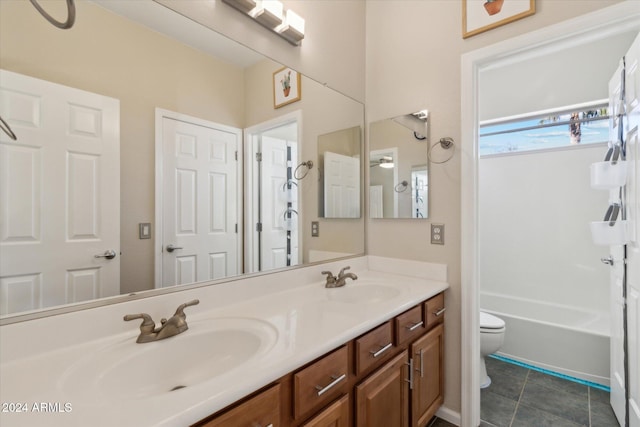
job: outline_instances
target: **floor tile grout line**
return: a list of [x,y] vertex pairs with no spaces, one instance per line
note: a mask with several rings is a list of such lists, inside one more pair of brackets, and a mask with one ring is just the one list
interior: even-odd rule
[[593,426],[592,425],[591,414],[591,387],[588,387],[587,390],[587,396],[588,416],[588,423],[589,427]]
[[526,374],[524,382],[517,401],[516,400],[516,404],[509,426],[510,427],[512,426],[515,420],[516,415],[525,389],[531,370],[529,369]]

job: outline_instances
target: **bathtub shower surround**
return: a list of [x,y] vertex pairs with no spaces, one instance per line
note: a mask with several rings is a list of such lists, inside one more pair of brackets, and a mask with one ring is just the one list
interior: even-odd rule
[[610,334],[608,313],[595,313],[585,310],[545,302],[512,297],[485,292],[480,293],[480,303],[482,310],[497,316],[505,321],[507,330],[502,348],[497,354],[538,367],[606,386],[610,386],[609,373],[609,334]]

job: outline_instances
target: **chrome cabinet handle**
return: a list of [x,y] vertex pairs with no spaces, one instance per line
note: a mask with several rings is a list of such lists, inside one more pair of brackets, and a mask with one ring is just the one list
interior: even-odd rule
[[413,369],[414,371],[413,364],[413,358],[410,358],[408,364],[406,361],[405,364],[409,367],[408,374],[408,379],[403,380],[407,382],[408,381],[410,390],[414,389],[413,388]]
[[169,244],[168,246],[167,244],[166,250],[171,253],[172,252],[176,250],[183,249],[183,247],[179,247],[172,245],[174,244]]
[[437,317],[441,316],[446,310],[446,308],[442,308],[438,310],[433,312],[434,316]]
[[96,258],[101,258],[112,259],[116,257],[116,252],[113,250],[108,250],[103,253],[104,254],[100,254],[93,256]]
[[316,385],[315,387],[317,391],[317,396],[321,396],[332,388],[340,382],[346,379],[346,374],[343,374],[339,376],[335,375],[330,376],[333,380],[331,383],[324,387]]
[[388,343],[380,348],[378,351],[370,351],[370,354],[375,358],[376,358],[392,347],[393,344],[392,343]]
[[424,353],[424,349],[420,349],[420,351],[415,354],[418,355],[419,355],[420,361],[419,369],[416,371],[420,372],[420,377],[423,378],[424,378],[424,359],[423,357]]
[[601,258],[601,263],[602,261],[605,265],[606,264],[613,266],[614,265],[614,261],[611,255],[607,258]]
[[406,326],[406,329],[410,330],[408,331],[413,331],[422,326],[423,326],[424,322],[422,321],[419,322],[411,326]]

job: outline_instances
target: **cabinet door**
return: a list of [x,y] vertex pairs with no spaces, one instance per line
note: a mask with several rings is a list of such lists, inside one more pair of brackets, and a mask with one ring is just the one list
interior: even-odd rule
[[225,427],[234,426],[241,427],[245,426],[250,427],[256,426],[271,427],[277,427],[281,426],[280,415],[280,385],[278,384],[223,414],[203,424],[202,427]]
[[303,427],[348,427],[349,423],[349,395],[345,395],[333,403],[310,420],[301,426]]
[[411,345],[411,354],[413,359],[414,375],[414,385],[412,391],[412,408],[411,427],[425,427],[443,402],[443,364],[444,348],[443,333],[444,327],[441,323]]
[[356,409],[356,427],[408,427],[409,395],[409,384],[407,380],[409,375],[407,350],[405,350],[355,387]]

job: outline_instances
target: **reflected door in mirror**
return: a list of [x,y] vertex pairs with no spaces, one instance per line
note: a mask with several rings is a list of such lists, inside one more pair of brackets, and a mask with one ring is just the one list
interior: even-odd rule
[[239,264],[240,236],[237,231],[238,163],[235,156],[241,136],[240,130],[180,115],[181,120],[162,116],[162,159],[163,187],[162,286],[170,286],[222,278],[239,274]]
[[360,163],[358,158],[351,157],[331,152],[324,152],[324,208],[325,218],[359,218],[360,214]]
[[[1,93],[1,115],[11,121],[18,140],[12,141],[2,132],[0,148],[0,225],[0,292],[1,296],[0,315],[89,300],[119,294],[120,257],[119,166],[119,101],[114,99],[0,69]],[[104,256],[107,251],[115,256]]]

